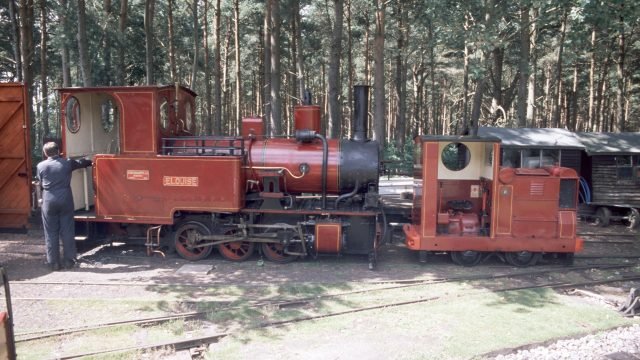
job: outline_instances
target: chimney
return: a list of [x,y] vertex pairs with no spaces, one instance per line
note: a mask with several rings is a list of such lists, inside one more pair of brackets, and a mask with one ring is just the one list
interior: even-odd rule
[[369,86],[365,85],[354,85],[354,108],[352,120],[352,140],[358,142],[367,142],[368,127],[367,129],[368,121],[368,98]]

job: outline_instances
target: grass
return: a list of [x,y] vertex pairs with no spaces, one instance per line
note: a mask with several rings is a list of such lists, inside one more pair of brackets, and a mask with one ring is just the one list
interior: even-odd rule
[[[76,335],[69,335],[62,339],[36,341],[18,344],[17,351],[19,359],[43,359],[104,350],[165,342],[171,339],[184,337],[186,332],[192,330],[193,325],[189,325],[183,320],[176,320],[151,327],[140,327],[129,325],[94,330],[84,333],[80,336]],[[130,352],[97,356],[94,358],[117,359],[134,359],[139,352]]]
[[[270,359],[323,358],[364,358],[407,359],[466,359],[488,352],[556,338],[583,334],[628,324],[633,321],[621,317],[613,311],[601,307],[580,302],[547,289],[538,289],[496,293],[482,290],[471,295],[437,300],[429,302],[333,317],[276,328],[253,330],[222,340],[208,355],[208,359],[238,359],[255,358]],[[295,344],[305,344],[302,348]],[[398,294],[398,300],[404,297]]]

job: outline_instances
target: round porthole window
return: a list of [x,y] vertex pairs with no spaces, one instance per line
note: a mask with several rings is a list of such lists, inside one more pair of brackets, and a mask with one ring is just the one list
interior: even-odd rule
[[106,99],[101,105],[101,120],[103,128],[105,133],[109,133],[114,130],[114,125],[119,122],[119,110],[115,102],[111,99]]
[[169,126],[170,117],[169,114],[169,103],[166,97],[163,97],[160,103],[160,124],[163,130],[167,130]]
[[80,106],[79,102],[76,97],[70,96],[72,97],[68,98],[65,107],[65,120],[68,130],[72,133],[77,133],[80,129],[81,122],[80,121]]
[[464,144],[455,142],[457,143],[451,143],[444,147],[442,151],[441,158],[443,163],[446,168],[452,171],[458,171],[462,170],[467,167],[470,161],[471,155],[468,147]]

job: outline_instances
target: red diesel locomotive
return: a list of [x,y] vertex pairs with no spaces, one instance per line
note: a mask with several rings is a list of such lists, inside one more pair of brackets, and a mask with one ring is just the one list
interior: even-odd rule
[[268,259],[277,262],[288,262],[300,256],[324,254],[368,254],[370,266],[374,268],[380,237],[380,207],[378,199],[379,154],[378,143],[366,138],[367,87],[356,87],[353,139],[327,139],[320,134],[320,108],[308,105],[295,107],[295,138],[266,138],[260,118],[243,120],[241,137],[195,136],[194,92],[182,87],[149,87],[70,88],[60,89],[64,127],[62,145],[67,156],[94,155],[94,169],[75,174],[72,181],[77,210],[85,210],[76,216],[76,220],[94,223],[110,223],[109,232],[127,237],[146,234],[146,244],[151,252],[168,243],[184,258],[194,261],[207,257],[215,246],[226,259],[240,261],[251,257],[257,245]]
[[427,252],[449,252],[454,262],[461,265],[472,266],[479,263],[485,254],[496,253],[514,266],[527,266],[535,264],[543,253],[557,254],[571,262],[574,253],[582,250],[583,241],[576,237],[578,186],[579,177],[573,169],[558,167],[537,168],[533,169],[500,167],[500,139],[489,137],[422,136],[416,139],[417,148],[412,223],[403,226],[408,249],[420,251],[421,260],[425,261]]

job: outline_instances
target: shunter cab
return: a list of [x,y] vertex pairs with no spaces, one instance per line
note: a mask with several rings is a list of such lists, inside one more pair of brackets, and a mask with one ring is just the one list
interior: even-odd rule
[[543,253],[555,253],[569,259],[582,248],[582,240],[576,237],[578,184],[578,174],[572,169],[555,166],[536,169],[500,167],[500,139],[492,137],[423,136],[416,138],[416,159],[412,223],[404,226],[407,248],[420,251],[421,260],[425,261],[427,252],[449,252],[454,262],[466,266],[477,265],[488,253],[497,253],[514,266],[527,266],[535,264]]

